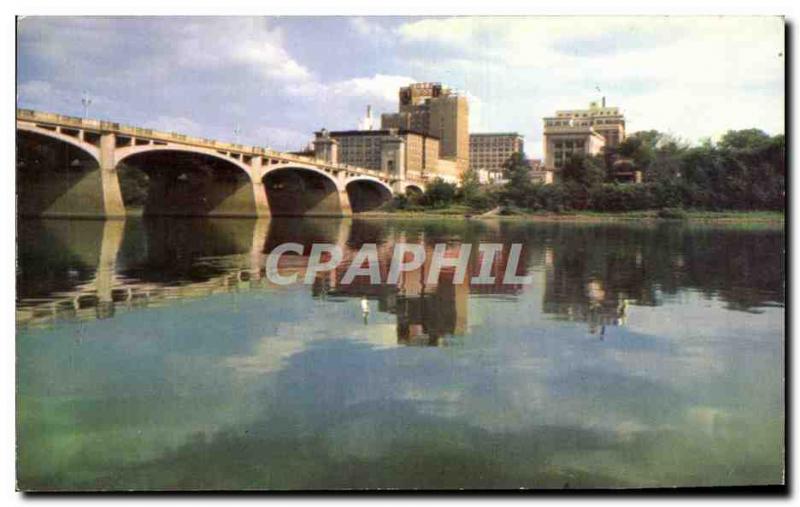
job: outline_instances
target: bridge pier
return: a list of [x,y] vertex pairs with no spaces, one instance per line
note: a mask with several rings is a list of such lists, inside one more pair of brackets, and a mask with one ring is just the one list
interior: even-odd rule
[[104,217],[109,218],[120,218],[125,217],[126,213],[125,207],[123,202],[116,164],[115,156],[116,144],[116,135],[113,133],[103,133],[100,137],[100,174],[102,193]]
[[261,175],[261,171],[263,163],[263,159],[260,157],[255,157],[251,162],[250,176],[254,202],[254,213],[256,217],[267,217],[271,216],[270,209],[266,194],[266,189]]
[[339,199],[339,203],[341,211],[341,216],[345,217],[349,217],[353,215],[353,213],[348,193],[345,188],[338,191]]
[[335,175],[337,180],[336,184],[339,196],[339,203],[341,211],[343,217],[349,217],[353,215],[351,203],[346,187],[346,183],[347,175],[345,171],[340,171]]

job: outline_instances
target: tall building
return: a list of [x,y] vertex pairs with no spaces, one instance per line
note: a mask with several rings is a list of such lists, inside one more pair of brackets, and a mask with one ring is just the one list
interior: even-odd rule
[[619,144],[625,137],[625,120],[624,116],[617,107],[607,107],[603,97],[601,103],[591,102],[588,109],[574,110],[563,110],[557,111],[555,116],[544,118],[544,168],[548,173],[547,182],[553,181],[553,174],[560,170],[573,154],[580,153],[591,155],[599,154],[605,146],[613,147]]
[[416,83],[399,89],[399,111],[395,113],[386,113],[381,115],[381,129],[391,128],[421,132],[440,139],[439,158],[454,161],[458,175],[469,167],[469,110],[467,98],[438,83]]
[[482,181],[496,181],[503,179],[503,167],[505,163],[514,153],[524,153],[524,137],[515,132],[509,133],[480,133],[470,134],[469,168],[478,173]]
[[335,131],[331,132],[324,130],[315,133],[315,157],[323,160],[383,171],[399,178],[422,179],[436,176],[438,169],[439,140],[435,137],[412,131],[394,129]]

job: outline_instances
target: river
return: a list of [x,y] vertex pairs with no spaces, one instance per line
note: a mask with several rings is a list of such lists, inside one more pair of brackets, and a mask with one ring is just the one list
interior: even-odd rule
[[[782,483],[784,460],[784,233],[782,228],[677,224],[575,224],[442,220],[276,219],[130,219],[126,221],[19,220],[17,244],[17,379],[18,487],[31,490],[168,489],[494,488],[633,487],[764,484]],[[366,242],[383,248],[399,242],[523,244],[521,269],[533,282],[521,285],[455,283],[445,278],[433,286],[410,274],[398,285],[340,284],[341,271],[316,276],[313,284],[274,285],[264,275],[264,255],[283,242],[337,244],[350,253]],[[288,258],[282,269],[303,274],[304,257]]]

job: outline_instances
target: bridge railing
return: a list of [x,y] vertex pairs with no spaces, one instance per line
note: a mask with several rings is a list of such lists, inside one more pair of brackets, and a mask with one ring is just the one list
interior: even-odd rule
[[[134,137],[140,136],[155,140],[172,141],[184,144],[191,144],[247,153],[262,153],[272,151],[261,148],[234,143],[228,143],[172,132],[166,132],[148,128],[135,127],[109,121],[88,119],[59,114],[42,112],[28,109],[17,109],[17,119],[33,121],[61,126],[66,126],[111,132]],[[278,152],[273,152],[275,156],[284,156]]]

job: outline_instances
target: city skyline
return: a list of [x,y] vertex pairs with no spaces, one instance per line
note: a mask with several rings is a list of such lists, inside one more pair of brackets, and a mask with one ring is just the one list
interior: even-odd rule
[[784,58],[783,19],[779,17],[634,17],[604,18],[573,17],[331,18],[61,18],[31,17],[18,21],[18,106],[83,116],[83,91],[90,92],[89,116],[206,137],[231,140],[283,150],[301,149],[319,128],[348,130],[356,127],[368,103],[376,116],[396,109],[398,89],[413,82],[438,81],[464,92],[470,100],[470,132],[516,131],[525,136],[527,156],[542,157],[542,119],[554,110],[578,107],[603,95],[626,114],[629,133],[654,128],[692,141],[718,136],[729,129],[760,128],[771,134],[784,133]]

